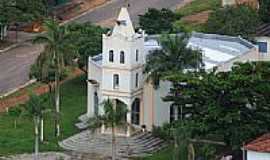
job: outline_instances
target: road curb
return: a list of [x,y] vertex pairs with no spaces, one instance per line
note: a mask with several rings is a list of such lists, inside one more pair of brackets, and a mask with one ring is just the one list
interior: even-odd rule
[[70,22],[74,21],[79,18],[87,14],[89,14],[89,13],[94,11],[95,10],[105,6],[113,2],[115,0],[110,0],[102,4],[92,8],[86,11],[81,14],[79,14],[79,15],[72,18],[61,23],[60,25],[64,25]]
[[20,45],[20,43],[16,43],[12,45],[8,47],[7,47],[4,49],[0,50],[0,54],[1,54],[10,50],[14,48],[15,48]]
[[35,83],[37,80],[38,79],[32,79],[30,80],[24,84],[19,86],[19,87],[16,88],[2,95],[0,95],[0,101],[3,97],[4,98],[20,90],[21,89],[25,88],[26,87],[31,84]]

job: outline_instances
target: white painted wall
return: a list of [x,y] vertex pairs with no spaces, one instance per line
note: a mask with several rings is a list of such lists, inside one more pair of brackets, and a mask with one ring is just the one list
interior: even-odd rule
[[267,42],[268,46],[267,44],[268,53],[262,53],[260,54],[261,58],[265,59],[263,60],[268,60],[269,62],[270,58],[270,37],[257,37],[255,38],[257,42]]
[[91,57],[89,58],[88,69],[88,79],[91,80],[95,80],[99,83],[103,82],[102,81],[102,68],[103,67],[99,66],[93,62],[91,61]]
[[161,99],[167,96],[170,90],[171,83],[168,81],[161,81],[160,83],[160,87],[156,90],[154,90],[154,101],[155,99],[154,106],[154,111],[155,109],[154,118],[154,125],[157,126],[161,126],[165,123],[168,123],[170,119],[170,115],[169,110],[170,112],[170,107],[171,103],[165,102]]
[[270,160],[270,153],[266,153],[251,151],[247,151],[247,160]]
[[228,6],[235,5],[236,1],[235,3],[235,0],[222,0],[222,5],[223,7]]

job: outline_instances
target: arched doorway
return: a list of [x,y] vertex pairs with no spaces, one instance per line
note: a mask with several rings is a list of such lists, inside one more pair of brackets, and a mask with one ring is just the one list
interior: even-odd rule
[[[118,107],[122,107],[127,108],[127,105],[123,102],[120,100],[116,99],[116,106]],[[124,120],[126,123],[127,119],[126,114],[123,118],[122,116],[123,119],[121,120]]]
[[94,92],[94,112],[96,116],[99,114],[99,100],[98,93],[96,92]]
[[131,113],[131,123],[136,125],[140,125],[140,99],[138,98],[136,98],[132,104]]

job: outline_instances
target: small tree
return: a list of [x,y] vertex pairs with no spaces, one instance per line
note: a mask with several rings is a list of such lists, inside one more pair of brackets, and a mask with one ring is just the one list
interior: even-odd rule
[[200,68],[203,64],[202,59],[202,54],[200,50],[195,50],[188,47],[187,46],[189,36],[187,35],[178,36],[166,35],[160,38],[161,49],[159,49],[155,50],[148,55],[146,59],[146,64],[143,72],[147,74],[147,79],[151,81],[153,84],[155,88],[159,86],[159,82],[166,77],[172,75],[170,74],[175,74],[175,72],[180,73],[184,71],[186,69],[191,69],[196,70]]
[[60,135],[60,81],[61,75],[63,72],[65,66],[72,63],[72,62],[77,55],[77,51],[75,45],[72,43],[70,35],[66,27],[65,26],[61,26],[54,20],[49,20],[45,21],[45,27],[47,31],[46,34],[38,36],[32,41],[35,43],[41,43],[45,44],[45,51],[39,56],[37,64],[39,65],[40,73],[42,73],[42,77],[48,77],[49,73],[53,67],[54,81],[55,100],[56,124],[55,128],[56,134],[58,138]]
[[168,9],[164,9],[164,8],[160,10],[154,8],[150,8],[144,15],[140,15],[139,18],[139,23],[141,28],[147,32],[145,33],[152,34],[159,34],[163,32],[170,33],[174,32],[173,31],[173,24],[178,17],[174,12]]
[[112,132],[112,160],[115,160],[116,158],[116,130],[115,132],[116,127],[120,126],[124,126],[128,125],[125,119],[125,117],[128,111],[125,105],[118,105],[115,100],[106,99],[102,104],[104,110],[104,114],[99,116],[100,115],[97,115],[93,118],[89,120],[90,126],[88,127],[92,130],[95,130],[103,125],[107,128],[111,128]]
[[46,108],[44,104],[44,99],[41,98],[36,95],[32,94],[30,97],[30,98],[25,107],[28,114],[33,120],[34,124],[34,128],[35,142],[35,160],[39,159],[38,158],[39,148],[39,128],[41,117],[42,119],[43,112],[45,109]]
[[18,117],[19,119],[22,115],[24,111],[22,110],[24,109],[19,106],[15,106],[17,107],[10,108],[7,113],[8,113],[8,115],[14,118],[14,126],[15,130],[17,127],[17,123]]

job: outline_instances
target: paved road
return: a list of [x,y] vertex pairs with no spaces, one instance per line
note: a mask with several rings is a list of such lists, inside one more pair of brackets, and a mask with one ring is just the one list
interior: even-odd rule
[[[33,64],[36,58],[40,54],[41,50],[40,46],[30,44],[26,43],[1,55],[0,56],[0,95],[9,91],[27,82],[29,79],[28,75],[31,64]],[[95,23],[101,23],[105,21],[109,21],[116,17],[118,12],[121,7],[125,5],[125,0],[112,0],[111,2],[88,13],[75,20],[76,22],[83,23],[89,21]],[[130,7],[129,10],[132,19],[135,23],[138,22],[138,15],[144,13],[149,7],[160,8],[171,8],[173,9],[184,0],[129,0]],[[26,37],[29,35],[23,35]]]
[[[129,0],[130,8],[129,6],[129,11],[132,21],[136,24],[138,21],[138,15],[140,15],[146,12],[148,8],[157,8],[159,9],[164,8],[168,8],[175,9],[179,4],[183,2],[183,0]],[[126,4],[124,0],[111,0],[113,1],[108,3],[110,4],[108,4],[80,17],[76,20],[75,21],[80,23],[89,22],[98,23],[106,20],[111,19],[116,17],[118,13],[120,8]]]
[[33,45],[29,43],[24,43],[19,46],[11,50],[6,53],[0,55],[0,95],[17,87],[26,83],[29,79],[28,75],[31,64],[33,64],[39,53],[41,52],[42,48],[40,45]]

